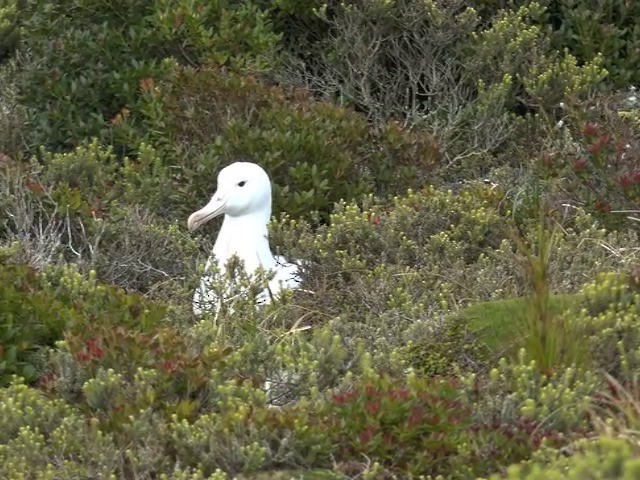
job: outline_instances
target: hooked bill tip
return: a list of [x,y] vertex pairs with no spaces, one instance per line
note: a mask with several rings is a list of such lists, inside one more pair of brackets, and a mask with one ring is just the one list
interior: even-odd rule
[[190,216],[187,222],[187,226],[189,231],[192,232],[197,228],[197,226]]
[[226,202],[223,199],[216,197],[209,202],[206,206],[190,215],[188,219],[187,224],[189,231],[193,231],[203,224],[207,222],[213,218],[225,213]]

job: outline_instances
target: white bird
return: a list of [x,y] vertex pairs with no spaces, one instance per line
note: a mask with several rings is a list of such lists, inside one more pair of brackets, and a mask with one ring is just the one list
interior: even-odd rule
[[189,231],[193,231],[206,222],[224,213],[224,219],[199,287],[195,291],[193,302],[193,311],[198,317],[207,312],[217,311],[224,298],[218,298],[211,288],[211,275],[207,273],[215,262],[218,272],[224,273],[228,262],[234,255],[243,261],[246,273],[253,276],[260,267],[274,274],[266,289],[257,296],[256,304],[268,303],[283,290],[296,288],[300,283],[299,266],[293,263],[287,263],[283,257],[274,256],[269,247],[267,226],[271,218],[272,201],[271,184],[269,176],[259,165],[248,162],[236,162],[222,169],[218,175],[217,189],[206,206],[190,215],[188,222]]

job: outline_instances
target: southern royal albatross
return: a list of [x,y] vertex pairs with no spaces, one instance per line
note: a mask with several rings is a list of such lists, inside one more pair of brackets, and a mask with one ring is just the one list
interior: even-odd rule
[[211,275],[207,274],[214,263],[220,272],[224,272],[230,258],[236,256],[243,261],[245,270],[249,275],[253,275],[259,267],[274,274],[267,287],[256,299],[257,304],[267,303],[282,290],[296,288],[300,282],[298,265],[286,262],[283,258],[272,254],[269,244],[267,226],[271,216],[272,199],[270,178],[259,165],[248,162],[236,162],[222,169],[218,176],[217,189],[206,206],[190,215],[187,228],[192,231],[213,218],[224,214],[224,219],[199,287],[195,291],[193,302],[194,313],[199,316],[206,312],[216,312],[224,298],[218,298],[210,287]]

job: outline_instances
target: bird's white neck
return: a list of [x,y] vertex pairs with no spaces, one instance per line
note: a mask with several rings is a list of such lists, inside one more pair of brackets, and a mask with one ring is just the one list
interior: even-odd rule
[[222,270],[228,261],[234,254],[244,261],[246,273],[254,273],[259,266],[269,270],[277,265],[269,246],[267,225],[270,218],[270,210],[265,210],[239,216],[233,216],[225,215],[222,226],[214,246],[213,251],[218,267]]

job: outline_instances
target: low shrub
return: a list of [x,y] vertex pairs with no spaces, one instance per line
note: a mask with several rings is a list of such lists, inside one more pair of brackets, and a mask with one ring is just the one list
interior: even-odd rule
[[[487,422],[476,417],[474,404],[468,402],[461,393],[461,385],[455,380],[444,378],[426,378],[410,373],[404,378],[392,379],[383,375],[365,373],[364,378],[348,388],[334,393],[332,397],[318,409],[322,424],[331,426],[332,438],[338,450],[334,453],[338,469],[347,475],[375,473],[384,478],[400,475],[413,477],[441,475],[445,478],[474,478],[494,472],[499,466],[527,458],[544,443],[559,446],[567,442],[568,436],[522,417],[512,423],[509,419],[495,422]],[[369,459],[369,471],[362,461],[363,457]]]
[[[294,467],[320,468],[329,466],[333,446],[321,423],[314,419],[314,415],[306,410],[304,403],[285,410],[266,409],[253,403],[249,398],[228,397],[221,414],[202,415],[193,423],[173,421],[170,426],[173,443],[181,463],[198,465],[207,475],[219,469],[231,474],[243,472],[247,474],[266,469]],[[246,387],[235,387],[235,393],[251,391]],[[228,384],[225,389],[230,393],[234,387]]]
[[502,478],[528,480],[548,479],[553,480],[576,480],[586,478],[591,478],[604,480],[623,479],[632,479],[640,474],[640,461],[637,446],[624,439],[602,437],[595,440],[583,441],[570,450],[574,452],[569,456],[555,455],[554,459],[546,464],[534,461],[509,467],[506,475],[497,475],[490,477],[495,480]]
[[584,291],[585,300],[580,310],[566,313],[572,316],[571,320],[582,327],[589,347],[590,355],[595,367],[603,370],[619,379],[631,380],[640,367],[640,353],[638,349],[639,336],[638,321],[640,314],[640,295],[630,276],[625,274],[608,273],[601,275],[592,283],[585,286]]
[[104,218],[95,237],[98,247],[90,256],[92,267],[101,281],[124,288],[130,291],[141,292],[152,298],[171,300],[181,303],[192,297],[192,291],[199,272],[198,263],[203,261],[208,253],[206,249],[210,242],[199,242],[199,238],[189,236],[181,226],[184,222],[175,221],[169,222],[150,213],[143,207],[117,207],[109,216]]
[[[113,328],[112,333],[117,334],[116,326],[124,328],[129,324],[150,328],[164,318],[165,307],[142,300],[139,296],[127,295],[120,289],[98,284],[95,280],[95,274],[86,279],[73,267],[49,267],[40,273],[31,266],[11,263],[10,254],[0,262],[0,273],[5,287],[0,296],[1,311],[0,316],[0,381],[5,384],[13,374],[19,374],[31,383],[37,379],[43,366],[39,353],[45,347],[53,347],[56,342],[66,337],[68,342],[75,335],[86,334],[99,325],[103,328]],[[90,356],[99,351],[103,352],[99,339],[86,344],[89,351],[77,352],[79,355]]]
[[471,374],[464,377],[468,399],[476,405],[476,415],[483,421],[490,424],[494,422],[514,424],[521,418],[540,423],[544,427],[567,434],[571,432],[584,432],[589,425],[589,411],[593,395],[600,391],[602,384],[601,377],[584,366],[571,366],[562,371],[546,374],[541,372],[535,361],[528,360],[526,351],[522,348],[517,359],[510,361],[504,358],[499,361],[497,366],[491,369],[488,376]]
[[336,459],[344,468],[364,455],[387,471],[387,475],[392,475],[394,470],[413,476],[420,474],[436,475],[449,473],[451,466],[449,462],[464,441],[464,432],[468,426],[470,410],[458,400],[458,391],[455,385],[439,381],[422,381],[413,376],[413,384],[405,385],[387,378],[381,378],[370,382],[366,381],[343,393],[335,393],[320,414],[337,445]]
[[[532,111],[553,112],[564,99],[586,95],[603,80],[608,72],[602,67],[603,59],[595,51],[593,56],[579,60],[565,51],[552,49],[545,21],[549,14],[544,5],[536,2],[528,3],[513,10],[503,10],[499,12],[488,27],[475,35],[470,59],[480,79],[487,85],[501,82],[506,74],[513,80],[512,89],[509,98],[520,104],[520,108]],[[490,64],[496,66],[490,70],[485,67]]]
[[468,317],[462,316],[445,317],[439,321],[424,322],[408,328],[410,341],[403,350],[402,356],[408,364],[416,371],[428,376],[451,376],[466,371],[480,371],[491,357],[491,353],[478,331],[474,331],[468,321]]
[[610,229],[623,229],[634,221],[635,208],[640,198],[640,147],[634,133],[637,128],[640,106],[633,93],[634,92],[601,93],[586,101],[570,101],[564,104],[561,136],[545,145],[534,166],[548,181],[552,195],[557,203],[569,203],[583,208],[598,218],[603,225]]
[[6,478],[18,479],[37,478],[62,478],[85,477],[116,478],[118,451],[110,436],[101,432],[96,426],[96,422],[87,422],[84,416],[60,399],[49,399],[40,392],[14,380],[10,386],[0,388],[0,475]]
[[464,56],[474,32],[481,28],[482,22],[475,9],[466,1],[424,3],[419,1],[396,3],[367,1],[317,8],[317,18],[306,23],[325,26],[324,32],[313,31],[298,45],[287,48],[285,66],[278,71],[283,83],[303,84],[320,98],[328,98],[363,112],[377,128],[382,128],[390,121],[397,121],[413,132],[427,132],[436,138],[444,159],[446,180],[484,169],[513,133],[514,118],[507,111],[511,91],[510,80],[479,84],[477,72],[469,72],[470,59]]
[[[292,258],[300,259],[304,266],[304,291],[295,293],[294,303],[309,312],[305,317],[305,325],[329,324],[345,339],[361,338],[369,352],[388,352],[404,346],[423,330],[437,335],[440,316],[474,302],[526,295],[529,290],[528,278],[519,267],[514,251],[517,247],[515,222],[506,222],[503,215],[511,213],[502,191],[484,185],[470,184],[456,192],[427,188],[396,199],[393,206],[374,203],[370,198],[362,206],[341,204],[331,218],[331,224],[314,230],[307,222],[285,218],[272,223],[271,240]],[[549,259],[550,294],[577,292],[584,282],[576,279],[590,277],[606,268],[621,268],[635,256],[635,233],[606,233],[591,216],[580,213],[565,220]],[[611,250],[600,247],[590,250],[579,247],[590,243],[611,245],[628,252],[629,258],[611,254]],[[528,220],[521,226],[521,236],[534,238],[532,221]],[[389,354],[381,354],[380,361],[389,362]]]
[[38,374],[36,354],[39,347],[53,346],[54,342],[62,338],[63,331],[67,322],[81,313],[66,305],[49,292],[43,291],[40,280],[33,268],[26,265],[14,265],[1,261],[0,266],[0,277],[3,287],[0,296],[0,385],[6,385],[14,375],[18,375],[30,382],[36,381]]
[[324,428],[307,409],[305,397],[316,396],[343,374],[339,367],[344,361],[339,340],[320,332],[268,332],[239,316],[219,320],[239,322],[224,329],[226,336],[210,335],[216,327],[205,320],[185,331],[168,325],[152,327],[143,319],[110,323],[111,317],[69,332],[59,350],[49,355],[49,371],[42,383],[43,388],[70,400],[112,437],[116,445],[125,447],[119,460],[141,476],[169,472],[175,464],[206,476],[221,470],[229,474],[248,473],[268,468],[330,466],[329,457],[332,447]]
[[0,130],[3,134],[0,134],[0,165],[7,163],[12,158],[20,158],[25,148],[26,142],[26,114],[24,106],[18,101],[15,80],[15,67],[11,62],[0,66]]
[[0,183],[3,187],[0,202],[3,207],[0,217],[0,227],[6,244],[18,242],[20,260],[39,269],[65,261],[72,262],[86,273],[93,270],[100,281],[165,299],[169,296],[183,302],[196,281],[198,263],[208,255],[209,242],[203,242],[204,248],[199,245],[199,239],[190,236],[178,226],[184,222],[183,210],[173,211],[172,206],[177,204],[172,194],[172,179],[158,162],[158,155],[153,148],[142,145],[136,160],[125,158],[121,164],[111,149],[94,141],[65,154],[42,153],[47,166],[10,160],[0,175]]
[[635,20],[640,13],[638,5],[634,2],[627,2],[615,0],[578,2],[571,0],[564,0],[559,2],[546,2],[552,17],[552,24],[554,28],[553,45],[560,50],[566,48],[582,62],[589,60],[597,55],[602,55],[604,68],[608,71],[609,81],[618,87],[625,88],[631,85],[637,85],[640,81],[637,45],[640,40],[640,31]]
[[[115,474],[135,477],[170,475],[174,467],[193,475],[251,475],[266,469],[328,469],[335,458],[337,475],[448,475],[469,478],[490,475],[508,464],[527,459],[544,446],[561,447],[588,428],[590,399],[601,387],[600,378],[577,367],[545,374],[523,354],[513,363],[504,360],[486,378],[475,358],[487,358],[472,345],[460,348],[467,340],[466,324],[432,322],[477,295],[486,279],[476,277],[477,268],[490,268],[483,256],[505,253],[502,265],[508,265],[510,227],[503,222],[504,198],[499,191],[475,184],[451,192],[430,188],[395,199],[395,205],[374,204],[371,198],[362,206],[341,204],[328,225],[315,230],[306,221],[286,219],[272,224],[273,242],[305,260],[305,290],[289,293],[282,301],[257,310],[250,298],[211,318],[192,324],[186,299],[169,298],[169,307],[97,282],[95,275],[86,278],[73,267],[50,267],[37,277],[40,287],[71,312],[64,325],[63,340],[42,354],[40,388],[65,399],[92,422],[118,449]],[[591,216],[574,217],[572,228],[558,238],[557,248],[572,249],[595,229]],[[115,225],[123,225],[115,198],[109,207]],[[603,266],[586,263],[579,268],[592,273]],[[454,379],[467,369],[476,375]],[[86,180],[90,195],[93,180]],[[372,461],[363,465],[363,454]]]
[[3,0],[0,4],[0,62],[1,62],[12,56],[18,44],[19,38],[19,29],[17,25],[18,16],[19,12],[19,8],[23,8],[20,1],[16,0]]
[[[602,86],[607,75],[604,58],[593,50],[587,55],[572,53],[562,41],[554,42],[551,32],[556,22],[557,7],[546,2],[517,2],[507,5],[502,2],[428,2],[413,1],[397,3],[367,1],[348,4],[317,7],[318,19],[302,21],[312,29],[302,44],[286,48],[287,67],[279,70],[281,82],[305,85],[320,98],[329,98],[363,112],[378,127],[393,119],[399,120],[410,129],[427,131],[437,138],[444,158],[446,179],[477,177],[493,165],[518,163],[517,146],[525,139],[530,142],[536,138],[521,134],[525,119],[550,127],[558,121],[560,103],[588,96],[590,92]],[[325,32],[319,34],[317,24],[325,26]],[[522,156],[525,160],[532,150],[527,150]]]

